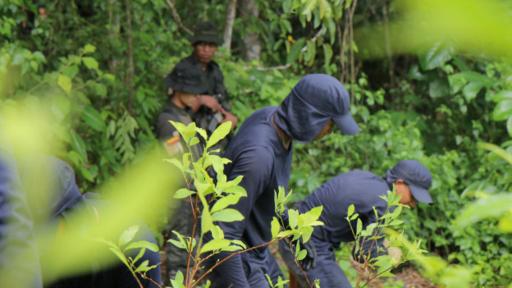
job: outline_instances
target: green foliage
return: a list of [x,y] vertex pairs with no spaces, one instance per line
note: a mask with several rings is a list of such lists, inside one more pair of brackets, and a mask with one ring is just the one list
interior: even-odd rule
[[[296,190],[292,196],[278,190],[275,203],[299,200],[335,174],[357,168],[370,170],[382,174],[399,159],[419,159],[435,174],[432,190],[435,204],[405,212],[406,232],[411,239],[422,239],[422,245],[451,263],[461,263],[475,268],[474,286],[508,285],[512,272],[511,239],[502,231],[509,231],[511,216],[506,211],[498,217],[479,221],[462,229],[451,229],[452,220],[474,221],[465,217],[465,207],[484,213],[479,205],[509,198],[500,192],[511,190],[512,176],[506,161],[493,154],[486,154],[476,147],[478,142],[502,143],[503,149],[510,152],[512,130],[510,44],[508,34],[510,5],[502,1],[402,1],[389,5],[388,1],[288,0],[284,1],[256,1],[257,15],[240,15],[235,20],[233,56],[217,54],[233,104],[232,111],[243,120],[256,109],[279,103],[304,73],[324,71],[346,80],[349,61],[354,60],[354,83],[345,83],[352,97],[353,113],[363,132],[353,138],[335,134],[309,145],[296,145],[290,186]],[[47,3],[48,17],[39,17],[34,1],[18,0],[0,0],[0,106],[7,107],[19,99],[48,108],[55,120],[65,124],[61,131],[52,131],[52,135],[29,137],[23,144],[43,144],[47,137],[64,141],[59,156],[68,160],[76,168],[80,187],[86,190],[104,182],[133,160],[138,151],[153,141],[152,123],[166,96],[161,83],[164,76],[180,58],[192,51],[186,34],[172,16],[165,1],[76,1]],[[238,183],[221,178],[215,186],[203,175],[196,188],[209,195],[223,195],[204,216],[205,226],[221,234],[213,228],[217,220],[238,220],[241,216],[228,209],[240,199]],[[223,24],[226,10],[226,1],[178,1],[174,3],[185,27],[192,28],[199,19]],[[253,31],[260,37],[262,52],[260,60],[249,63],[237,59],[246,48],[242,40]],[[218,172],[225,163],[218,155],[211,155],[208,163],[201,163]],[[196,190],[183,187],[174,194],[176,198],[195,197]],[[196,171],[189,158],[171,162],[187,168],[187,174]],[[172,239],[184,247],[199,245],[189,237]],[[368,24],[379,25],[370,38],[360,28]],[[272,222],[273,236],[283,232],[278,222]],[[372,51],[386,58],[369,60],[358,56],[375,55]],[[192,130],[191,143],[205,139]],[[392,56],[402,51],[418,56]],[[353,25],[356,41],[352,42],[350,32]],[[465,277],[463,272],[451,271],[459,278]],[[238,11],[245,11],[242,2],[238,1]],[[266,65],[282,65],[277,69],[263,67]],[[211,249],[224,245],[220,240]],[[130,61],[134,70],[130,74]],[[232,190],[228,196],[224,190]]]
[[[155,269],[158,265],[153,265],[149,266],[149,262],[148,260],[138,263],[141,258],[147,250],[155,252],[159,251],[159,247],[154,243],[144,240],[133,241],[139,230],[140,226],[132,226],[128,228],[120,235],[117,243],[102,239],[101,241],[108,245],[110,251],[127,267],[133,276],[138,281],[137,275],[141,275],[141,277],[146,277],[145,274],[150,270]],[[132,250],[138,251],[135,255]]]
[[[176,238],[168,240],[173,245],[188,252],[192,262],[190,268],[185,271],[186,278],[179,272],[171,282],[174,287],[195,287],[209,272],[208,270],[196,280],[195,275],[205,260],[216,254],[223,252],[236,252],[243,253],[248,247],[242,241],[225,239],[223,230],[218,226],[218,222],[234,222],[244,220],[244,216],[237,210],[230,207],[238,202],[242,197],[246,197],[247,193],[243,187],[239,185],[242,179],[242,175],[229,181],[224,173],[224,165],[231,161],[216,155],[219,151],[214,148],[215,144],[227,136],[231,128],[231,123],[222,123],[209,137],[203,129],[196,127],[196,123],[186,124],[171,121],[172,125],[178,130],[188,150],[178,157],[166,160],[180,170],[187,186],[177,190],[173,197],[178,199],[189,198],[193,204],[194,213],[200,213],[200,217],[194,216],[194,226],[200,221],[200,232],[196,235],[182,235],[176,231],[172,231]],[[301,215],[297,210],[287,210],[290,221],[289,227],[283,227],[276,216],[271,223],[272,238],[271,242],[287,237],[292,237],[292,241],[308,242],[315,226],[324,224],[318,220],[322,211],[322,207],[317,207]],[[288,196],[284,188],[280,187],[275,195],[276,215],[282,215]],[[192,158],[191,148],[204,142],[204,149],[201,156],[197,159]],[[307,252],[297,245],[296,255],[298,260],[304,258]],[[275,287],[282,287],[288,282],[281,279],[275,285]],[[214,179],[209,172],[212,168],[215,173]],[[204,237],[209,231],[211,234],[211,238]]]
[[[412,259],[413,255],[409,253],[403,255],[400,251],[394,254],[391,252],[381,251],[382,247],[376,247],[378,255],[372,259],[371,251],[364,250],[382,241],[387,249],[391,249],[398,246],[394,238],[388,237],[386,241],[384,239],[385,236],[384,231],[388,230],[401,231],[397,233],[403,233],[403,221],[400,219],[402,210],[404,206],[399,203],[400,197],[394,192],[389,191],[387,195],[380,197],[387,202],[387,209],[381,216],[374,208],[375,217],[376,221],[363,226],[363,223],[357,212],[356,208],[353,204],[349,205],[347,212],[346,220],[349,224],[353,236],[355,240],[353,252],[358,257],[360,262],[363,261],[365,267],[375,271],[376,275],[380,277],[387,277],[392,275],[390,271],[402,263]],[[416,245],[419,246],[419,240]]]

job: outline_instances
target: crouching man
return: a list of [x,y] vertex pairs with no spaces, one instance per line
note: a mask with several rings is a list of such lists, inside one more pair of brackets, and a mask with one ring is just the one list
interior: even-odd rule
[[[385,177],[380,177],[370,172],[359,170],[355,170],[338,175],[321,186],[296,206],[301,214],[315,207],[322,205],[323,211],[319,220],[323,222],[324,226],[315,227],[311,240],[305,245],[309,255],[301,262],[297,263],[290,245],[285,241],[280,241],[280,252],[288,267],[291,274],[297,281],[298,287],[309,287],[316,279],[320,280],[321,287],[338,288],[352,287],[344,273],[338,265],[335,256],[335,252],[342,242],[355,241],[349,222],[346,220],[348,207],[353,204],[363,223],[363,228],[378,221],[375,210],[380,217],[387,209],[387,202],[380,197],[392,191],[394,184],[396,193],[400,196],[400,203],[414,208],[417,202],[431,203],[432,199],[428,191],[431,185],[432,177],[430,171],[416,160],[402,160],[386,173]],[[354,255],[357,260],[363,260],[375,257],[386,252],[383,243],[383,237],[378,240],[366,241],[357,255]]]

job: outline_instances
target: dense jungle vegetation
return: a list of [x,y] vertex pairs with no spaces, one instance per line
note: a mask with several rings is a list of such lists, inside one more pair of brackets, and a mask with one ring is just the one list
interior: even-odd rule
[[[0,106],[23,100],[47,107],[63,127],[54,136],[63,144],[58,156],[70,162],[76,171],[82,191],[93,190],[107,181],[136,159],[137,154],[155,141],[153,122],[167,99],[163,78],[178,61],[192,52],[188,39],[195,24],[201,20],[213,21],[226,42],[215,58],[221,67],[233,106],[232,110],[242,121],[254,111],[268,105],[277,105],[304,74],[327,73],[339,79],[351,94],[353,115],[363,131],[355,137],[333,134],[319,142],[296,146],[292,167],[292,202],[301,199],[330,178],[342,172],[358,168],[382,174],[399,159],[419,159],[429,167],[435,179],[431,190],[435,204],[405,211],[405,235],[412,241],[421,240],[419,247],[443,260],[429,263],[431,271],[414,261],[409,264],[440,287],[464,287],[454,283],[465,283],[470,287],[512,287],[512,205],[511,197],[512,177],[512,40],[510,32],[512,21],[512,2],[507,0],[485,1],[432,1],[432,7],[413,7],[412,1],[324,0],[232,0],[228,1],[208,0],[86,0],[56,1],[0,0]],[[359,277],[346,261],[350,251],[341,249],[339,259],[352,281]],[[386,287],[402,287],[389,280]],[[46,139],[31,139],[33,146]],[[442,273],[451,266],[450,276]]]

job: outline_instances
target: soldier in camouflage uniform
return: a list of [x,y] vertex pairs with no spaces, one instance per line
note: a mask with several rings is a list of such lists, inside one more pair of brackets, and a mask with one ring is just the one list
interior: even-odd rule
[[[169,121],[180,122],[187,125],[194,122],[196,114],[203,104],[200,99],[199,93],[205,89],[199,78],[185,71],[176,76],[171,84],[172,93],[169,97],[169,100],[163,111],[159,114],[156,125],[156,133],[158,138],[162,143],[168,154],[172,157],[178,156],[185,151],[185,143],[182,143],[180,135]],[[178,232],[183,235],[191,236],[194,217],[192,209],[192,204],[188,198],[181,201],[176,201],[165,232],[165,239],[174,238],[173,230]],[[173,279],[178,271],[186,272],[187,259],[188,253],[184,250],[178,248],[166,242],[167,271],[168,275],[165,280]],[[192,147],[191,153],[194,160],[198,159],[203,151],[204,143],[201,143]]]
[[166,77],[166,83],[169,88],[168,93],[173,94],[172,87],[178,84],[183,79],[183,75],[188,75],[193,81],[198,82],[196,93],[202,106],[194,113],[193,118],[197,125],[211,133],[220,122],[231,121],[235,128],[238,120],[236,116],[231,113],[229,99],[224,83],[223,75],[218,64],[212,60],[221,41],[213,24],[209,22],[205,22],[197,25],[194,36],[190,40],[193,47],[193,53],[189,56],[181,60]]

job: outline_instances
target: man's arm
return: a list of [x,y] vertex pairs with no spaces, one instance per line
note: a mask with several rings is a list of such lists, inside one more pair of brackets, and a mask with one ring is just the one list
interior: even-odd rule
[[[247,193],[247,197],[243,197],[233,208],[237,209],[244,216],[244,220],[228,223],[219,223],[219,226],[223,229],[226,239],[241,240],[246,228],[247,222],[254,204],[263,191],[269,183],[272,171],[273,163],[272,153],[263,147],[258,147],[247,151],[233,161],[233,166],[227,178],[231,180],[240,175],[244,177],[240,185],[246,189]],[[220,282],[214,283],[216,288],[222,285],[237,287],[250,287],[243,268],[241,256],[237,255],[226,261],[215,270],[215,279]],[[231,253],[223,253],[215,260],[220,260]]]

